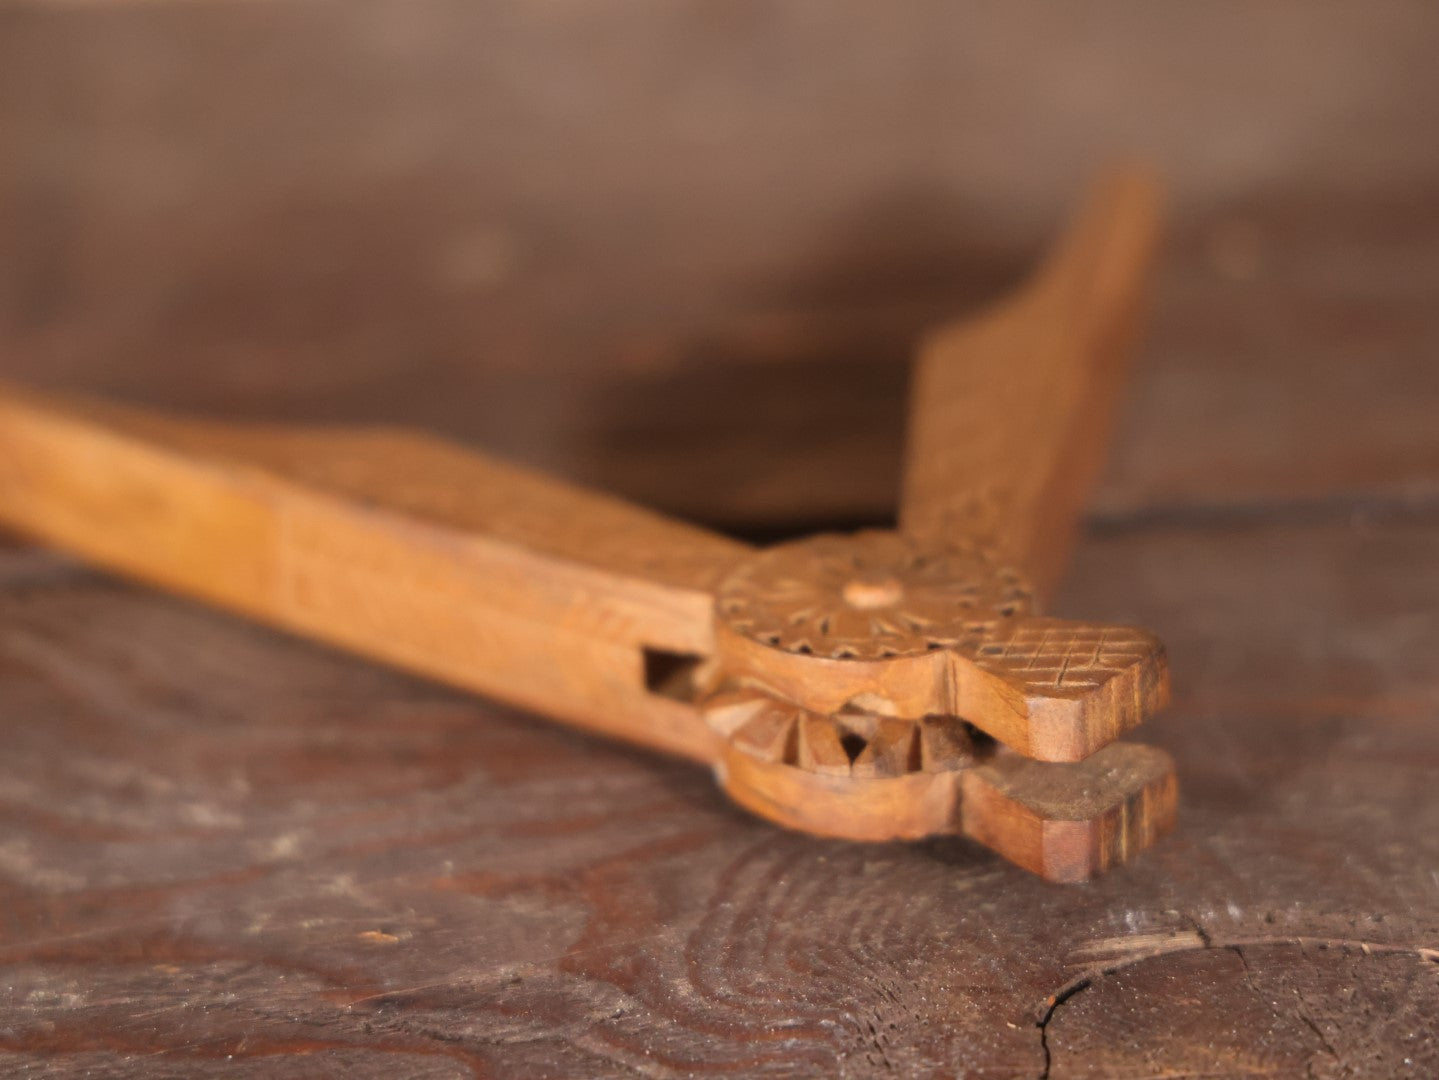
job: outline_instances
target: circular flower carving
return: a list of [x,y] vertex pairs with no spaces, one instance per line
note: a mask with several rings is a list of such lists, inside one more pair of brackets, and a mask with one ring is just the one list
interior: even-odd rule
[[720,584],[717,599],[718,618],[733,632],[787,652],[839,659],[882,659],[916,655],[931,649],[978,644],[1003,618],[1030,613],[1032,597],[1019,573],[997,566],[975,548],[928,549],[895,532],[866,531],[851,536],[828,534],[770,548],[744,563]]

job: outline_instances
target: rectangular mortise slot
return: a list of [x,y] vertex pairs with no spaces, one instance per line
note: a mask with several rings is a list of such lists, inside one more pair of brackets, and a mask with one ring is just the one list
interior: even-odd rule
[[652,694],[693,705],[697,695],[695,676],[697,669],[705,661],[705,657],[693,654],[679,653],[648,647],[643,647],[643,671],[646,690]]

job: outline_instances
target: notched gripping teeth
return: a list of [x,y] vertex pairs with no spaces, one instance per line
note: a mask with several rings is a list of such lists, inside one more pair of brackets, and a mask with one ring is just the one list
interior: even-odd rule
[[960,770],[974,762],[976,751],[968,725],[956,718],[933,716],[917,720],[880,716],[858,710],[845,710],[828,717],[776,699],[759,689],[734,688],[717,692],[700,705],[712,727],[728,739],[731,748],[760,763],[789,766],[825,776],[875,779]]

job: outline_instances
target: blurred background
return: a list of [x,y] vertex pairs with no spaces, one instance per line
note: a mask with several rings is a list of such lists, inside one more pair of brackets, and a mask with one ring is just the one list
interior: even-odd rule
[[1171,221],[1147,336],[1114,459],[1094,508],[1099,519],[1180,507],[1258,508],[1275,499],[1428,498],[1439,479],[1439,303],[1439,11],[1426,4],[898,3],[541,0],[486,5],[448,0],[219,0],[129,3],[11,2],[0,7],[0,369],[5,377],[239,418],[394,421],[431,429],[710,523],[753,533],[886,518],[895,496],[908,353],[923,328],[972,308],[1019,279],[1094,172],[1116,156],[1149,158],[1171,183]]

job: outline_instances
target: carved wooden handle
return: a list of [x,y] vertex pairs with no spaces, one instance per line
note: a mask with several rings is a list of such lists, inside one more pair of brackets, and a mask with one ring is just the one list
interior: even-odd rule
[[901,530],[914,537],[968,536],[984,544],[999,562],[1022,568],[1040,599],[1048,598],[1063,571],[1083,503],[1102,461],[1157,237],[1159,193],[1154,180],[1140,170],[1115,173],[1097,185],[1068,233],[1029,284],[984,315],[940,329],[922,345],[914,372],[901,512]]
[[1130,182],[1103,196],[1037,282],[988,321],[939,335],[922,358],[902,533],[820,537],[763,551],[427,437],[390,431],[230,427],[0,389],[0,521],[114,570],[599,732],[713,765],[725,789],[742,804],[785,825],[863,840],[963,831],[1054,880],[1082,878],[1146,846],[1174,814],[1173,768],[1160,751],[1111,741],[1162,704],[1167,687],[1162,649],[1144,631],[1039,618],[1024,571],[1050,573],[1080,501],[1072,486],[1088,478],[1115,379],[1109,348],[1140,275],[1143,189]]
[[0,520],[30,535],[117,571],[400,666],[543,712],[582,727],[708,763],[715,758],[715,738],[694,709],[646,688],[646,657],[705,655],[713,651],[712,589],[719,572],[749,552],[746,546],[605,496],[469,452],[437,439],[398,431],[238,427],[172,419],[114,406],[70,402],[11,389],[0,392]]

